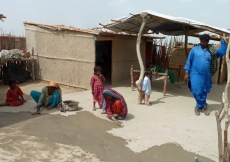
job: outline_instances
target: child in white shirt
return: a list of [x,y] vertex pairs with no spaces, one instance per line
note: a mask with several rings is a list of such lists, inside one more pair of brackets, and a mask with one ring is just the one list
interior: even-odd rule
[[149,100],[152,89],[151,91],[151,83],[150,79],[152,76],[152,72],[150,71],[146,71],[145,74],[145,76],[142,84],[143,98],[145,98],[145,105],[150,106],[150,103]]

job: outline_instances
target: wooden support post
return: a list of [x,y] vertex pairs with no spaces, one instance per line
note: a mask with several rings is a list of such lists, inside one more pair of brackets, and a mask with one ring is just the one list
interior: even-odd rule
[[163,94],[165,97],[166,93],[167,85],[168,73],[168,69],[167,68],[165,72],[164,85]]
[[32,47],[32,56],[34,56],[34,47]]
[[131,79],[131,89],[134,90],[134,84],[133,71],[134,67],[133,69],[133,65],[131,65],[130,73]]
[[228,145],[228,136],[227,138],[228,133],[227,130],[224,130],[224,152],[225,152]]
[[182,65],[179,65],[178,78],[178,82],[180,82],[180,77],[181,69]]
[[32,66],[32,80],[35,81],[35,74],[34,65],[34,61],[33,57],[30,61]]
[[185,38],[185,49],[186,57],[188,58],[187,43],[188,45],[188,38],[189,26],[187,27],[188,26],[184,26]]
[[144,66],[141,54],[140,46],[142,35],[142,33],[146,24],[146,23],[149,18],[148,13],[144,12],[139,15],[142,17],[143,21],[137,37],[136,48],[138,61],[140,66],[140,74],[139,78],[136,82],[136,85],[138,90],[141,90],[141,84],[143,80],[144,76]]

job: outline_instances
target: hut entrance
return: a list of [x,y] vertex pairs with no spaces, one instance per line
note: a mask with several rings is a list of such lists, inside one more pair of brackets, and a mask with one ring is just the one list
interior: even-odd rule
[[106,83],[111,84],[111,76],[112,70],[111,72],[112,60],[112,41],[96,41],[96,66],[100,66],[102,69],[102,73],[105,77],[106,79]]

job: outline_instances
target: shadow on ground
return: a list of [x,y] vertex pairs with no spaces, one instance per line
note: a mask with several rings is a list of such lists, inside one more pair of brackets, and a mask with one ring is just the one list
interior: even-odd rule
[[[179,88],[175,85],[169,83],[169,82],[167,83],[166,96],[163,96],[163,92],[164,82],[161,78],[161,80],[153,80],[152,83],[152,91],[155,92],[162,92],[162,98],[160,98],[156,101],[153,102],[157,103],[160,99],[167,97],[171,97],[182,96],[189,97],[193,98],[193,97],[187,85],[183,82],[182,81]],[[222,94],[224,92],[225,84],[227,83],[223,83],[219,85],[215,84],[213,84],[211,91],[208,95],[207,99],[210,100],[217,102],[221,102]],[[114,86],[108,85],[106,86],[112,86],[110,87],[114,88],[121,87],[127,88],[130,87],[130,93],[137,93],[137,92],[136,88],[133,92],[131,89],[131,85],[129,80],[125,80],[116,85],[112,85]],[[195,103],[195,100],[194,101]]]

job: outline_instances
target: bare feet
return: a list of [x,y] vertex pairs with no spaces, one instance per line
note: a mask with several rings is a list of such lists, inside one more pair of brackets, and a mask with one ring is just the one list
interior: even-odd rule
[[151,103],[147,103],[149,104],[144,104],[147,106],[151,106]]
[[94,106],[93,111],[96,111],[96,108]]
[[208,104],[206,104],[203,109],[204,109],[204,114],[207,116],[211,115],[210,114],[210,110],[208,108]]
[[52,106],[48,106],[47,109],[48,110],[52,110],[54,108]]
[[104,111],[100,114],[106,114],[106,112]]

